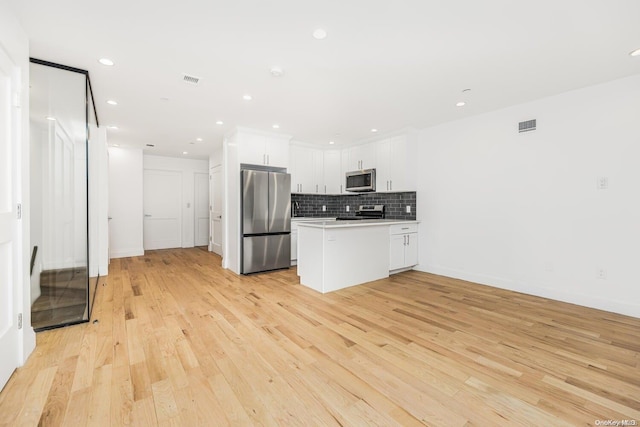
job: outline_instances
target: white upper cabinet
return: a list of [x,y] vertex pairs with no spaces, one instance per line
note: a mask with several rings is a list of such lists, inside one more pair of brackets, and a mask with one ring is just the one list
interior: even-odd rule
[[258,165],[289,168],[289,141],[290,137],[287,136],[273,135],[238,129],[238,150],[240,163],[245,163]]
[[376,175],[376,192],[405,191],[415,191],[415,187],[413,178],[415,171],[413,156],[416,150],[411,150],[413,134],[404,134],[381,140],[376,143],[377,160]]
[[291,163],[290,172],[292,176],[291,182],[292,184],[291,191],[294,193],[324,193],[324,159],[323,150],[291,144],[290,149]]
[[340,150],[329,150],[324,152],[324,185],[326,194],[338,194],[342,193],[344,182],[344,173],[342,173],[342,166],[341,162],[342,158]]
[[348,156],[348,166],[349,170],[345,172],[351,171],[374,168],[376,167],[376,156],[375,143],[369,143],[367,144],[359,145],[351,147],[345,150]]

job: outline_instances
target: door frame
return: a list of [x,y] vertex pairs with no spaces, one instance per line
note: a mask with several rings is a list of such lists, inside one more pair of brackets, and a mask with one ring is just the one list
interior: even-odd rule
[[[194,227],[194,247],[203,246],[205,245],[198,245],[197,239],[198,221],[198,210],[196,204],[196,202],[198,199],[197,191],[198,185],[197,186],[198,177],[201,176],[205,177],[207,182],[210,183],[210,177],[207,172],[195,171],[193,175],[194,176],[193,181],[194,187],[193,191],[194,195],[193,223]],[[207,193],[207,202],[206,206],[207,216],[207,225],[209,229],[207,235],[207,242],[206,244],[209,248],[211,243],[210,236],[211,236],[210,211],[211,202],[210,199],[210,185],[206,185]]]
[[[0,55],[7,59],[11,69],[11,82],[9,106],[11,112],[10,123],[11,176],[12,210],[13,217],[18,219],[18,206],[20,206],[21,218],[16,220],[13,232],[13,283],[12,320],[17,330],[15,348],[10,352],[15,356],[16,366],[22,366],[35,347],[36,343],[35,332],[31,326],[30,305],[30,288],[29,265],[30,261],[29,218],[29,132],[29,88],[28,83],[29,69],[27,37],[18,26],[13,16],[4,6],[0,6]],[[18,315],[22,315],[22,324],[18,326]],[[0,384],[1,391],[5,384]]]

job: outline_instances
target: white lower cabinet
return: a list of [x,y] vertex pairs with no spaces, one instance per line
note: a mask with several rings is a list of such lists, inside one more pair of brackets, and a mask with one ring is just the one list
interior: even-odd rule
[[295,230],[295,232],[292,225],[291,236],[291,252],[290,250],[291,256],[291,265],[295,265],[297,262],[297,250],[298,234],[297,225]]
[[418,224],[399,224],[390,226],[390,248],[389,271],[407,269],[418,264]]

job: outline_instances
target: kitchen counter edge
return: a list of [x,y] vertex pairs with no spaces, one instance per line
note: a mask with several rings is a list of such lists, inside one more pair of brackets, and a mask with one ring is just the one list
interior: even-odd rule
[[341,221],[329,220],[309,221],[305,221],[298,224],[299,227],[305,227],[326,229],[333,228],[345,228],[371,226],[386,226],[400,224],[417,224],[421,221],[415,220],[383,219],[372,219],[370,220],[349,220]]

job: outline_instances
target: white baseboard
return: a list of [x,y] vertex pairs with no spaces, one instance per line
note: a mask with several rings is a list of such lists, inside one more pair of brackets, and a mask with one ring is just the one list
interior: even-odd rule
[[596,296],[571,292],[567,292],[557,289],[553,289],[529,283],[524,286],[508,279],[444,267],[429,265],[420,265],[414,269],[424,272],[446,276],[480,284],[546,298],[624,315],[640,318],[640,304],[612,299],[602,296]]
[[143,256],[144,254],[144,249],[142,248],[131,248],[133,249],[111,250],[110,254],[110,258],[123,258],[128,257]]

